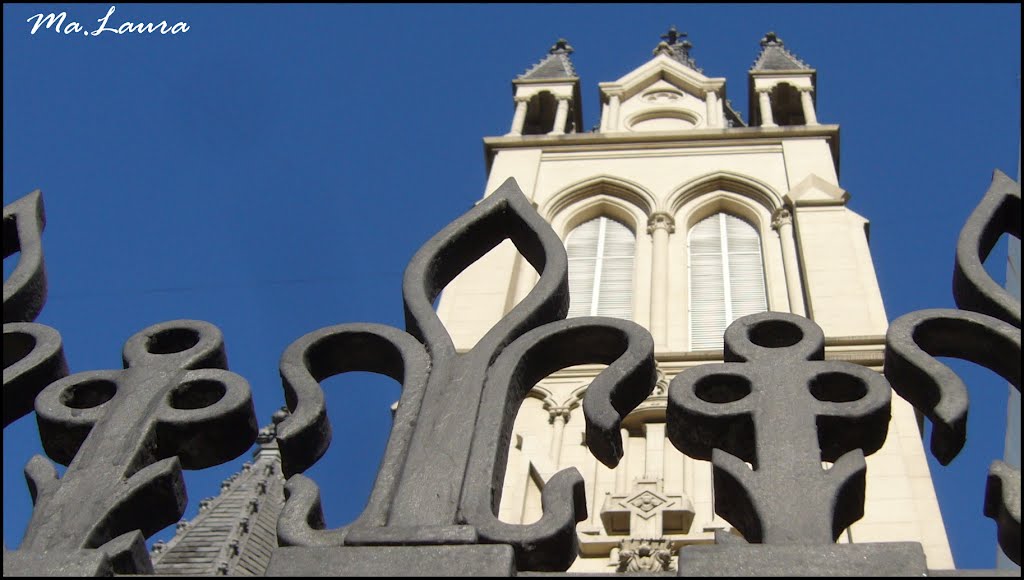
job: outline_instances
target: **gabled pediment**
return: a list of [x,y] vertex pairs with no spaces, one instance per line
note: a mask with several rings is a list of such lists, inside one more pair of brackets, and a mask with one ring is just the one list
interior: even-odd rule
[[604,95],[613,94],[619,95],[621,100],[626,100],[661,80],[666,82],[686,93],[703,98],[707,91],[719,91],[724,88],[725,78],[710,78],[684,65],[672,58],[664,54],[659,54],[649,61],[616,81],[609,83],[601,83],[600,87]]

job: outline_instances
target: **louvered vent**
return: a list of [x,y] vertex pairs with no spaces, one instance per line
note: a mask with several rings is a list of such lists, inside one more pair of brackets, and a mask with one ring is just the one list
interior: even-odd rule
[[725,213],[718,213],[702,220],[689,231],[690,316],[691,348],[697,350],[722,348],[724,330],[733,321],[743,316],[768,310],[767,306],[760,238],[755,228],[741,219]]
[[592,315],[612,317],[631,320],[635,242],[635,235],[627,226],[615,220],[602,216],[581,224],[570,233],[566,241],[569,266],[570,306],[568,318]]

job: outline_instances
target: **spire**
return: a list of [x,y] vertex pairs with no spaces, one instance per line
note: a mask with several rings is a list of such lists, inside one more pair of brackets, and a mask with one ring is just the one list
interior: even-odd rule
[[574,50],[564,38],[560,38],[551,48],[547,56],[523,74],[517,77],[517,80],[546,80],[575,79],[577,76],[569,56]]
[[762,71],[799,70],[812,70],[809,66],[784,48],[783,41],[773,32],[769,32],[760,40],[761,51],[752,68],[752,72]]
[[662,42],[657,45],[653,52],[654,55],[663,54],[698,72],[704,72],[696,64],[689,52],[693,45],[687,39],[687,33],[678,31],[673,24],[665,34],[661,35]]
[[268,565],[271,552],[277,545],[276,522],[284,503],[284,479],[280,467],[280,454],[275,440],[277,427],[288,415],[287,408],[283,407],[272,416],[272,423],[259,431],[253,462],[246,462],[240,471],[222,481],[219,496],[201,500],[198,514],[192,520],[179,522],[174,537],[166,542],[159,541],[154,544],[151,555],[157,575],[262,575]]

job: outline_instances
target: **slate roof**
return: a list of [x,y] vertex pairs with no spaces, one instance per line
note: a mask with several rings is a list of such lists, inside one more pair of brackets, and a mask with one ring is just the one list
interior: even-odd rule
[[783,41],[773,32],[768,32],[760,42],[762,49],[750,72],[765,71],[772,71],[813,70],[808,65],[784,48]]
[[671,26],[666,34],[660,37],[664,40],[659,43],[653,51],[653,55],[664,54],[697,72],[703,73],[703,69],[697,66],[695,60],[690,56],[689,52],[693,45],[686,38],[688,33],[684,32],[678,32],[675,26]]
[[281,471],[280,453],[274,440],[277,425],[286,415],[279,411],[274,418],[274,424],[261,430],[253,462],[244,463],[242,470],[222,482],[220,495],[201,501],[198,516],[187,522],[179,522],[176,534],[171,540],[154,544],[151,557],[156,575],[264,575],[273,550],[277,545],[276,524],[284,503],[284,478]]
[[577,75],[569,56],[574,51],[565,39],[559,39],[551,48],[548,55],[524,73],[518,76],[516,80],[575,80]]

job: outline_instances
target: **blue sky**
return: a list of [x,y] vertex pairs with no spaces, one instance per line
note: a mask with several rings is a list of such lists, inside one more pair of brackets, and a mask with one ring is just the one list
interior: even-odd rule
[[[989,185],[993,168],[1017,175],[1020,122],[1020,5],[400,5],[280,6],[118,5],[107,26],[128,22],[188,21],[189,30],[176,35],[32,32],[31,15],[65,10],[89,32],[112,5],[4,5],[3,192],[5,205],[38,187],[44,194],[48,224],[43,237],[50,291],[40,321],[61,331],[71,372],[121,368],[121,347],[128,337],[150,324],[183,317],[214,322],[225,334],[230,368],[250,380],[261,424],[284,402],[276,365],[285,347],[307,332],[336,323],[368,321],[403,327],[400,281],[405,264],[421,244],[484,195],[483,137],[507,133],[513,110],[510,80],[540,59],[559,36],[569,40],[582,84],[584,127],[598,124],[598,82],[615,80],[643,63],[670,24],[690,33],[694,58],[708,76],[725,77],[731,105],[749,119],[745,79],[765,32],[774,29],[796,55],[816,69],[818,120],[841,125],[840,183],[852,195],[850,207],[871,221],[871,248],[889,319],[920,308],[953,307],[950,286],[954,245],[962,224]],[[1002,454],[1006,387],[994,374],[963,364],[972,398],[968,445],[947,469],[930,463],[958,568],[993,567],[995,525],[980,514],[987,465]],[[325,384],[337,442],[353,437],[359,444],[332,447],[310,474],[322,487],[329,526],[343,525],[361,511],[383,447],[396,383],[346,375]],[[20,469],[39,448],[32,416],[9,427],[4,436],[4,535],[7,546],[17,546],[27,521],[29,497]],[[187,476],[190,501],[187,518],[243,460]],[[989,261],[998,281],[1005,280],[1004,242]]]

